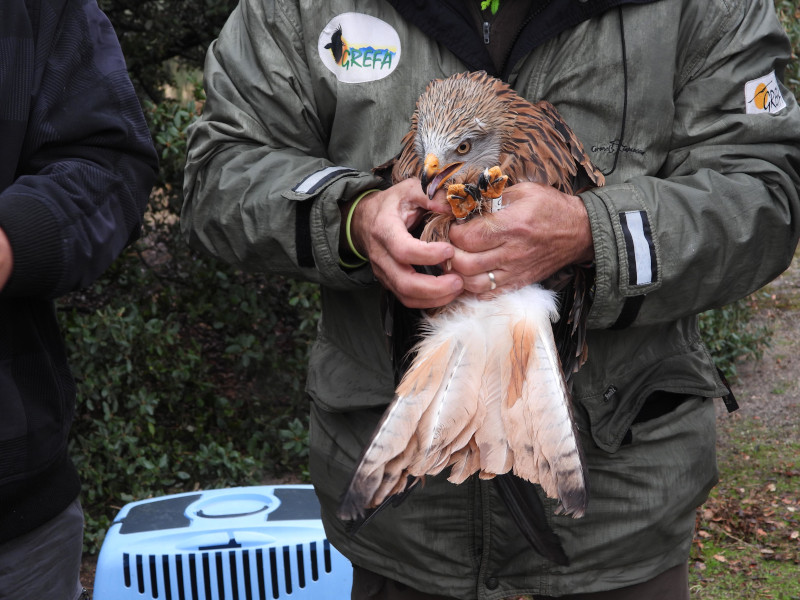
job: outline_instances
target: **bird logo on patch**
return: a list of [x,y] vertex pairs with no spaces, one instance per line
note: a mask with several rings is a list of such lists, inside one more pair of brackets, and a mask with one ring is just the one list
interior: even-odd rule
[[746,110],[747,114],[772,113],[777,113],[785,107],[786,103],[780,90],[779,83],[774,71],[767,75],[747,82],[745,85],[745,92]]
[[341,66],[344,63],[349,52],[349,47],[346,41],[343,37],[343,33],[340,25],[331,37],[331,41],[323,47],[330,50],[337,65]]
[[[398,65],[401,54],[400,39],[394,28],[389,24],[367,14],[348,12],[337,15],[329,21],[320,33],[317,42],[317,49],[321,63],[342,83],[364,83],[377,81],[391,75]],[[347,40],[342,33],[347,30]]]

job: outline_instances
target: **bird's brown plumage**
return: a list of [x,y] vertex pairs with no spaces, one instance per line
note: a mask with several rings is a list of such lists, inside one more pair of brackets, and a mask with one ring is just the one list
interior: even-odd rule
[[[484,301],[462,297],[423,321],[422,341],[415,347],[415,357],[362,458],[345,495],[340,512],[341,518],[354,519],[366,509],[378,506],[390,495],[404,491],[409,480],[439,473],[450,467],[449,480],[459,484],[475,473],[487,479],[510,471],[528,481],[541,484],[547,495],[559,499],[562,510],[579,517],[586,507],[586,475],[571,416],[568,380],[586,359],[584,331],[586,271],[575,265],[553,279],[562,295],[558,340],[554,339],[551,323],[559,318],[555,293],[534,285]],[[486,168],[499,166],[510,184],[527,181],[545,184],[569,194],[604,183],[602,174],[593,166],[582,145],[550,103],[529,103],[501,81],[481,72],[460,74],[431,82],[419,99],[399,156],[376,170],[389,173],[392,183],[418,176],[430,196],[444,183],[475,182]],[[447,239],[453,216],[432,215],[422,235],[423,239]]]
[[423,151],[426,141],[435,138],[455,148],[465,137],[478,141],[491,137],[497,148],[496,163],[475,163],[458,173],[458,180],[475,182],[483,168],[499,165],[510,178],[509,185],[522,181],[532,181],[552,186],[564,192],[572,193],[587,185],[598,186],[603,184],[603,175],[592,163],[583,146],[552,105],[545,101],[531,103],[521,97],[505,83],[482,72],[458,73],[446,79],[432,81],[418,101],[409,132],[403,137],[400,155],[390,163],[392,183],[420,175],[425,155]]

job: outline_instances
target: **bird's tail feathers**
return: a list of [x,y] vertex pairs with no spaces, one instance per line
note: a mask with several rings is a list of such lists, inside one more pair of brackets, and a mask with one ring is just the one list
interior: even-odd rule
[[559,499],[565,513],[581,516],[586,504],[585,473],[570,413],[569,399],[553,338],[551,322],[557,319],[556,294],[534,284],[486,301],[464,297],[423,321],[424,332],[413,361],[398,386],[393,400],[364,452],[342,502],[341,518],[360,516],[359,509],[377,507],[390,495],[403,491],[408,478],[437,474],[450,467],[449,481],[460,484],[476,471],[484,480],[511,471],[530,482],[540,483],[548,496]]
[[551,321],[557,318],[556,294],[537,286],[530,286],[502,297],[512,318],[508,324],[510,344],[509,360],[502,361],[502,376],[506,391],[501,410],[509,445],[514,455],[514,473],[521,478],[540,484],[549,497],[558,498],[565,513],[582,517],[587,502],[586,477],[581,450],[573,423],[570,400],[552,333]]
[[476,300],[456,310],[454,304],[433,316],[426,317],[421,326],[426,333],[415,348],[415,357],[399,384],[395,396],[364,451],[342,501],[339,513],[341,519],[359,518],[364,509],[379,506],[388,495],[402,489],[408,476],[422,477],[427,474],[435,474],[454,463],[450,456],[466,447],[476,428],[480,426],[475,390],[480,386],[480,376],[484,358],[481,343],[477,343],[473,335],[475,315],[471,307],[478,304]]

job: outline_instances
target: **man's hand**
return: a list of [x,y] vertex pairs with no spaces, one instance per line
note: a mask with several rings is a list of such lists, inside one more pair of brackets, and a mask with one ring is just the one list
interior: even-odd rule
[[439,277],[417,273],[411,265],[427,266],[440,264],[454,257],[454,249],[450,244],[443,242],[426,243],[414,238],[409,232],[429,210],[440,212],[448,210],[441,193],[432,201],[423,193],[419,179],[408,179],[386,190],[372,193],[362,199],[356,208],[351,223],[351,237],[357,250],[369,258],[375,277],[406,306],[412,308],[428,308],[445,305],[461,293],[464,285],[461,277],[453,272]]
[[0,228],[0,290],[2,290],[7,282],[11,274],[13,265],[13,255],[10,243],[4,231]]
[[497,288],[516,289],[545,279],[566,265],[591,262],[594,258],[594,250],[587,212],[580,198],[560,192],[551,187],[533,183],[521,182],[505,189],[502,195],[507,206],[502,210],[450,228],[450,239],[457,249],[451,264],[453,271],[464,278],[466,290],[482,295],[489,295],[491,283],[488,273],[493,272]]

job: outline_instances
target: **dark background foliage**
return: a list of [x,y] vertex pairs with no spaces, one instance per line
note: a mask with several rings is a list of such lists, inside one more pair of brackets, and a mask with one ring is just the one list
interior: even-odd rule
[[[83,478],[87,552],[96,552],[113,515],[127,501],[188,490],[259,483],[274,477],[306,478],[307,410],[303,389],[308,350],[313,338],[318,310],[318,290],[310,284],[254,273],[244,273],[187,248],[178,231],[187,127],[202,110],[201,72],[205,51],[237,3],[233,0],[99,0],[116,28],[161,157],[161,176],[153,195],[142,236],[92,288],[61,299],[58,307],[79,389],[77,413],[70,449]],[[752,303],[744,301],[703,316],[701,326],[722,367],[733,375],[733,360],[745,354],[758,356],[769,332],[749,326]],[[791,2],[780,5],[788,27],[797,26]],[[789,75],[792,85],[798,84],[795,66]]]
[[99,0],[99,4],[113,23],[123,49],[131,76],[141,93],[155,103],[164,99],[164,83],[172,83],[171,76],[177,63],[181,67],[198,68],[202,66],[206,50],[210,42],[215,39],[228,16],[237,4],[237,0]]

